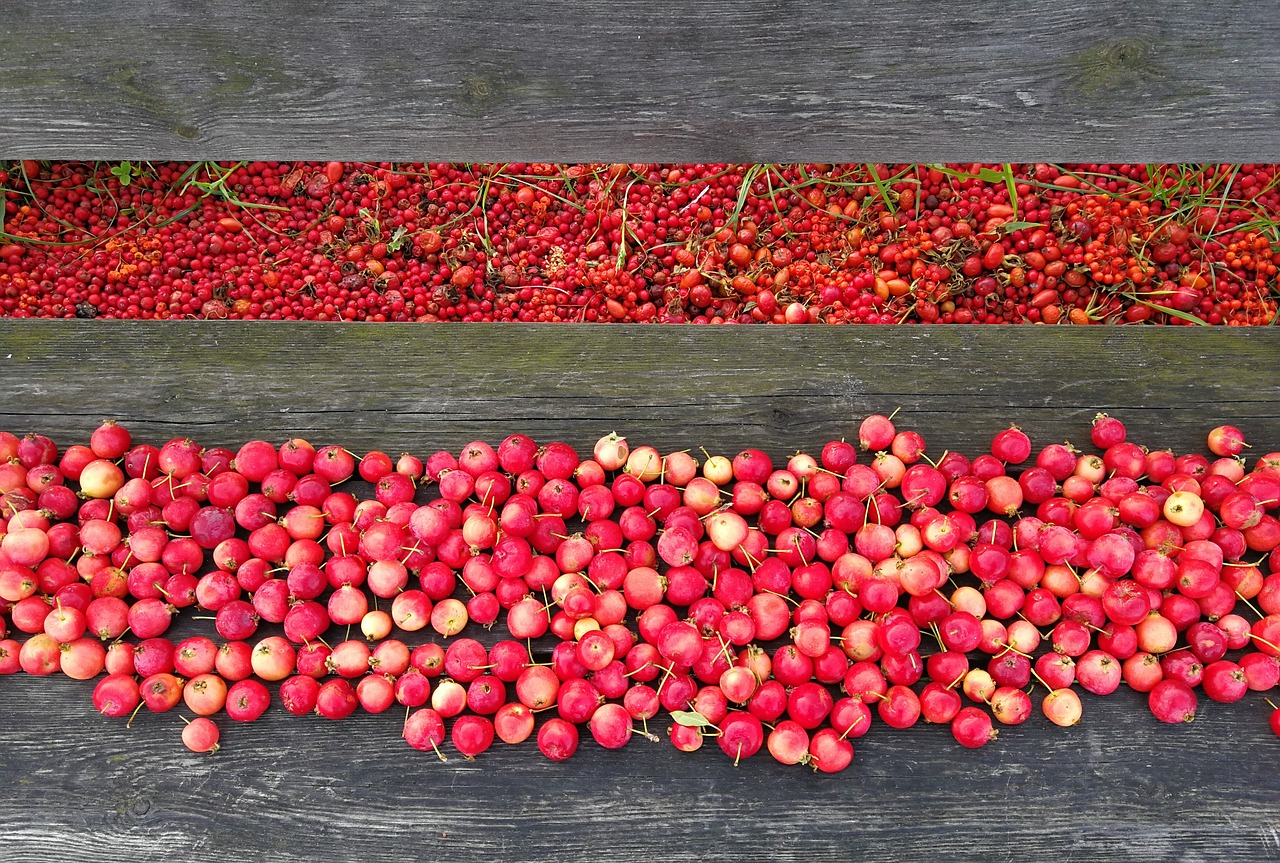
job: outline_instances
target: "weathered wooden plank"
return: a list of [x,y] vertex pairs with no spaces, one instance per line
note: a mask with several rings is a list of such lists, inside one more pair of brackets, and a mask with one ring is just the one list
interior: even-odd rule
[[854,766],[831,778],[757,757],[735,768],[717,749],[682,755],[666,744],[637,740],[621,751],[602,751],[586,734],[578,755],[564,764],[549,763],[529,744],[496,748],[473,764],[411,751],[399,738],[401,715],[357,716],[339,723],[287,716],[277,705],[252,727],[222,721],[224,748],[212,758],[191,756],[179,743],[181,724],[175,715],[140,714],[131,729],[93,713],[84,684],[10,677],[0,690],[4,732],[0,774],[10,792],[0,800],[8,862],[63,860],[191,860],[421,859],[424,851],[458,860],[562,860],[571,852],[610,862],[643,858],[740,860],[757,854],[780,860],[847,860],[853,848],[863,860],[1065,859],[1081,855],[1103,861],[1275,859],[1280,792],[1263,705],[1206,705],[1190,727],[1159,726],[1140,697],[1126,690],[1103,700],[1085,695],[1085,722],[1071,730],[1054,729],[1038,715],[975,753],[956,746],[946,728],[920,726],[903,733],[879,727],[858,742]]
[[815,449],[833,436],[852,435],[863,415],[900,408],[902,421],[922,429],[932,449],[985,447],[994,431],[1015,420],[1041,443],[1070,435],[1086,441],[1089,424],[1098,409],[1123,417],[1136,441],[1180,449],[1203,448],[1206,430],[1231,419],[1256,438],[1280,441],[1280,332],[1268,329],[877,327],[682,327],[567,325],[399,325],[171,323],[0,321],[0,420],[17,430],[35,426],[60,437],[86,436],[103,416],[123,417],[147,436],[186,432],[211,445],[243,441],[248,434],[280,437],[304,430],[353,446],[417,451],[525,431],[539,439],[561,435],[584,447],[609,430],[642,435],[663,447],[760,445],[778,453],[799,446]]
[[307,4],[36,2],[7,3],[0,39],[0,155],[42,158],[305,158],[502,161],[931,161],[1272,161],[1280,159],[1280,27],[1268,4],[1089,0],[1046,13],[1040,6],[994,2],[921,6],[904,0],[843,3],[645,3],[577,4],[336,2],[321,17]]
[[[579,755],[563,765],[548,763],[529,745],[498,749],[472,764],[415,753],[399,742],[399,715],[358,716],[340,723],[289,717],[277,705],[252,727],[222,721],[225,749],[209,760],[181,750],[177,716],[141,714],[130,729],[93,713],[86,684],[16,676],[0,684],[0,830],[6,863],[50,860],[403,859],[680,859],[884,860],[917,859],[1265,860],[1280,856],[1280,785],[1265,705],[1254,694],[1232,707],[1203,701],[1196,723],[1178,728],[1156,724],[1133,692],[1085,700],[1085,722],[1077,729],[1055,730],[1038,716],[975,754],[954,745],[946,728],[876,729],[861,741],[852,770],[830,778],[758,758],[735,769],[715,750],[688,756],[638,739],[621,752],[605,752],[585,738]],[[1040,443],[1070,435],[1082,440],[1097,408],[1122,416],[1136,441],[1201,449],[1206,428],[1230,418],[1266,449],[1280,443],[1280,332],[1134,328],[927,328],[350,325],[2,321],[0,325],[0,428],[48,432],[64,444],[83,439],[102,416],[119,416],[142,438],[190,434],[209,445],[302,434],[314,441],[419,452],[520,431],[585,446],[611,428],[672,448],[700,444],[725,452],[760,443],[776,457],[855,430],[863,414],[903,406],[902,423],[922,430],[934,452],[948,446],[974,450],[1015,419]]]

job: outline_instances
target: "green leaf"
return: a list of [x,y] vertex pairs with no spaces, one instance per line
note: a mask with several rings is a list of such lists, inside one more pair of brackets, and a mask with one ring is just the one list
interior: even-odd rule
[[1182,319],[1194,324],[1202,326],[1209,326],[1208,322],[1191,314],[1169,307],[1164,306],[1144,299],[1135,293],[1129,292],[1122,292],[1123,295],[1136,302],[1146,306],[1156,311],[1164,313],[1170,316]]
[[211,163],[199,162],[194,162],[182,173],[175,183],[175,188],[178,184],[183,186],[182,191],[185,192],[194,181],[194,178],[201,168]]
[[1018,221],[1010,221],[1002,224],[996,228],[1000,231],[1011,232],[1016,230],[1020,230],[1037,227],[1046,227],[1045,223],[1040,222]]
[[932,164],[928,166],[947,176],[958,179],[977,179],[985,183],[999,183],[1004,181],[1006,177],[1004,172],[985,167],[980,168],[976,174],[965,171],[950,168],[942,164]]
[[676,723],[684,726],[693,727],[714,727],[712,723],[703,715],[696,711],[673,711],[671,715]]
[[1148,306],[1157,311],[1162,312],[1173,317],[1176,317],[1201,326],[1209,326],[1208,322],[1191,314],[1170,307],[1166,307],[1158,304],[1139,299],[1138,302]]
[[876,170],[874,165],[867,165],[872,180],[877,189],[880,199],[890,214],[896,213],[896,208],[888,182],[880,178]]
[[407,234],[407,229],[401,226],[394,231],[392,236],[387,243],[387,247],[389,251],[394,252],[399,251],[402,247],[405,241]]
[[132,181],[135,176],[135,168],[130,161],[126,160],[117,165],[113,166],[110,170],[111,174],[116,177],[122,187],[130,186]]
[[750,191],[750,187],[761,174],[765,173],[767,178],[767,167],[761,164],[751,164],[744,173],[735,205],[730,213],[726,217],[726,226],[736,226],[738,218],[745,207]]
[[1002,172],[1014,218],[1016,220],[1018,213],[1018,198],[1016,188],[1016,184],[1011,163],[1005,163],[1002,167]]

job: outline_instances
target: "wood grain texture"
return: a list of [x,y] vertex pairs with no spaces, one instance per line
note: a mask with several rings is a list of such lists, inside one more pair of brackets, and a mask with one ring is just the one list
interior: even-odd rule
[[[4,863],[56,860],[564,860],[878,860],[1272,860],[1280,856],[1280,780],[1265,705],[1255,694],[1230,707],[1203,700],[1195,724],[1159,726],[1134,692],[1085,699],[1085,722],[1072,730],[1052,729],[1039,715],[975,753],[956,747],[946,728],[875,729],[859,742],[853,768],[830,778],[756,758],[735,769],[715,748],[690,755],[638,739],[619,753],[602,751],[586,735],[578,756],[563,764],[548,763],[529,744],[492,751],[473,764],[413,752],[399,740],[400,713],[337,722],[286,716],[278,704],[252,727],[222,719],[224,750],[209,759],[182,750],[177,716],[140,714],[132,729],[93,713],[87,684],[19,676],[0,679],[0,821]],[[188,434],[209,445],[302,434],[313,441],[421,452],[525,430],[539,440],[562,439],[584,448],[609,429],[670,449],[700,444],[727,454],[757,443],[777,457],[855,432],[862,415],[902,406],[902,424],[920,429],[934,452],[954,446],[973,452],[1015,419],[1040,443],[1085,435],[1099,408],[1124,418],[1135,441],[1201,450],[1206,429],[1231,418],[1262,448],[1280,445],[1280,330],[934,328],[354,325],[2,321],[0,325],[0,428],[43,431],[64,444],[84,439],[102,416],[117,416],[145,440]]]
[[904,420],[923,430],[934,452],[953,447],[975,452],[989,444],[991,434],[1015,420],[1042,444],[1068,436],[1087,443],[1090,422],[1099,409],[1123,417],[1134,441],[1202,451],[1207,430],[1231,419],[1256,440],[1280,440],[1280,329],[1239,329],[979,327],[698,327],[627,325],[462,325],[169,322],[163,327],[137,322],[29,322],[0,320],[0,420],[19,432],[35,427],[59,439],[86,437],[103,416],[119,416],[146,438],[188,433],[207,445],[228,445],[256,436],[283,439],[305,429],[317,445],[335,438],[350,447],[419,452],[485,439],[497,442],[516,429],[542,440],[560,436],[583,449],[614,428],[670,449],[699,445],[736,451],[751,442],[781,457],[800,446],[814,451],[833,436],[854,436],[862,416],[901,407]]
[[757,757],[736,768],[716,749],[687,754],[642,739],[611,753],[585,737],[577,756],[561,764],[550,763],[528,744],[496,748],[472,763],[412,751],[398,738],[401,715],[355,716],[341,722],[287,716],[277,705],[251,727],[222,720],[224,749],[212,757],[195,757],[179,744],[181,724],[175,715],[140,714],[131,729],[93,713],[84,684],[7,677],[0,688],[4,726],[0,773],[9,792],[0,803],[7,863],[46,863],[49,859],[106,861],[339,860],[417,861],[422,859],[559,861],[575,855],[602,861],[775,859],[787,861],[1020,860],[1160,861],[1273,860],[1280,854],[1280,787],[1263,707],[1207,705],[1191,726],[1157,726],[1141,698],[1126,690],[1104,699],[1085,696],[1086,719],[1074,730],[1053,729],[1038,715],[975,753],[956,746],[946,727],[920,726],[903,733],[877,728],[857,743],[854,765],[844,773],[826,777]]
[[993,1],[922,5],[905,0],[654,4],[637,0],[592,4],[334,2],[321,15],[308,3],[38,2],[7,3],[0,35],[0,157],[93,159],[298,158],[502,161],[1260,161],[1280,161],[1280,23],[1267,3],[1090,1],[1054,9]]

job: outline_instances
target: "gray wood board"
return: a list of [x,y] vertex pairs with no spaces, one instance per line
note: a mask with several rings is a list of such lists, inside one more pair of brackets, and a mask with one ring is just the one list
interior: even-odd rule
[[44,3],[16,0],[7,4],[0,33],[0,157],[133,159],[330,158],[389,160],[548,161],[1276,161],[1280,159],[1280,26],[1272,4],[1252,2],[1084,2],[1056,8],[982,0],[965,4],[780,2],[568,4],[335,2],[320,12],[307,3]]
[[[574,855],[603,861],[779,859],[783,860],[914,859],[1267,860],[1280,856],[1280,782],[1266,704],[1254,693],[1234,706],[1202,701],[1195,724],[1161,726],[1127,688],[1104,700],[1086,695],[1083,725],[1063,731],[1037,715],[976,753],[959,748],[946,728],[872,729],[847,772],[830,777],[778,765],[763,755],[735,767],[711,744],[692,756],[638,739],[620,752],[604,752],[585,734],[578,757],[552,765],[530,744],[496,748],[473,764],[416,753],[398,740],[402,714],[358,715],[340,723],[287,716],[277,702],[259,723],[245,727],[220,717],[225,749],[210,759],[183,750],[177,714],[140,714],[131,729],[93,712],[88,684],[18,676],[0,679],[0,819],[5,863],[57,860],[561,860]],[[114,415],[147,441],[189,434],[209,446],[301,434],[314,442],[420,453],[520,431],[586,448],[610,429],[665,448],[705,447],[728,454],[758,444],[777,458],[855,432],[864,414],[901,407],[899,426],[919,429],[935,454],[950,446],[975,455],[1003,425],[1017,420],[1039,445],[1066,437],[1084,443],[1095,410],[1120,416],[1138,442],[1202,452],[1206,430],[1228,419],[1243,428],[1261,451],[1280,448],[1280,331],[1173,328],[932,328],[355,325],[8,321],[0,322],[0,428],[48,433],[63,445],[83,440],[102,417]]]
[[1280,329],[1101,327],[714,327],[623,325],[461,325],[186,322],[80,322],[0,320],[1,419],[15,431],[40,430],[64,441],[86,437],[103,417],[119,417],[147,439],[188,433],[206,445],[227,445],[258,436],[282,439],[305,431],[317,446],[331,440],[351,447],[420,452],[523,431],[541,440],[561,437],[584,449],[611,429],[673,449],[700,445],[732,454],[746,445],[761,446],[779,458],[839,436],[856,437],[857,425],[866,414],[901,409],[899,422],[922,430],[934,454],[950,447],[980,453],[995,432],[1016,420],[1039,445],[1068,438],[1087,445],[1090,422],[1100,409],[1123,418],[1138,443],[1204,451],[1206,431],[1228,420],[1271,448],[1280,446]]

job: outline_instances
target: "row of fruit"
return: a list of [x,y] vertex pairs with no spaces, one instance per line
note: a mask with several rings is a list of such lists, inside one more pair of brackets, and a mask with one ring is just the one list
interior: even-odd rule
[[765,748],[777,761],[836,772],[850,765],[858,737],[925,722],[947,723],[959,744],[977,748],[1039,712],[1060,727],[1082,721],[1081,690],[1103,697],[1124,686],[1146,695],[1152,714],[1164,722],[1190,722],[1200,701],[1262,703],[1280,679],[1280,452],[1246,463],[1244,433],[1222,425],[1207,437],[1212,458],[1138,446],[1118,419],[1099,414],[1090,432],[1099,455],[1054,443],[1037,449],[1017,426],[996,433],[986,453],[929,455],[924,436],[877,414],[861,422],[857,444],[840,439],[778,462],[759,448],[698,459],[605,435],[585,458],[565,441],[538,444],[524,434],[425,455],[354,454],[339,446],[253,440],[233,451],[177,437],[159,446],[137,442],[125,427],[109,421],[64,451],[42,434],[0,436],[0,671],[94,680],[93,704],[106,716],[182,710],[188,748],[212,752],[220,741],[216,717],[251,722],[276,703],[291,714],[400,713],[409,746],[442,754],[447,740],[465,757],[534,737],[541,752],[558,761],[575,753],[582,727],[605,749],[622,747],[664,712],[671,744],[688,752],[710,740],[736,763]]
[[1275,165],[932,165],[792,164],[788,165],[225,163],[87,163],[0,161],[0,314],[20,317],[268,319],[275,320],[778,323],[1143,323],[1257,325],[1275,322],[1280,291],[1280,172]]

